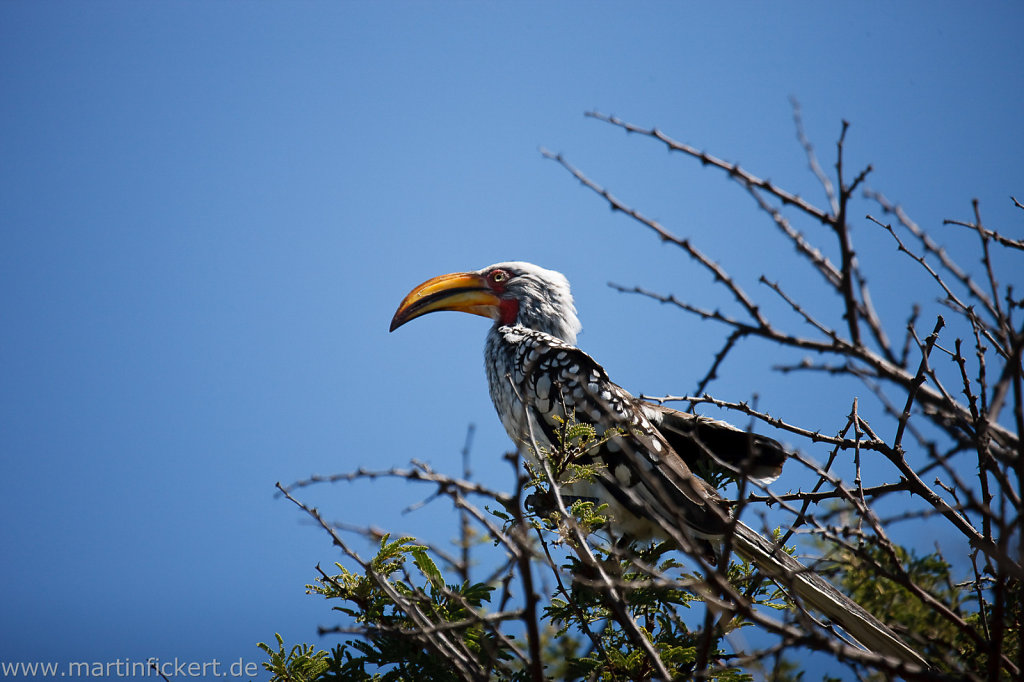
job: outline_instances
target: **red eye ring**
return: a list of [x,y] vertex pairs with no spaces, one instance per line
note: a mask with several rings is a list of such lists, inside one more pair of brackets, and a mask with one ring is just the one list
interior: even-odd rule
[[490,273],[490,278],[492,282],[496,283],[500,283],[504,282],[509,278],[509,274],[503,270],[496,270]]

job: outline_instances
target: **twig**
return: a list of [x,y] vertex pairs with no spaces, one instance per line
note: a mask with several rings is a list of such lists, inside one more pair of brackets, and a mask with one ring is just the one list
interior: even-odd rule
[[[959,226],[974,230],[986,238],[994,241],[1005,247],[1024,250],[1024,240],[1018,240],[1009,238],[995,231],[983,228],[978,225],[952,219],[945,219],[941,222],[945,225],[952,225]],[[1024,208],[1015,198],[1013,198],[1014,204],[1019,208]]]
[[736,299],[759,325],[764,326],[765,322],[758,308],[749,297],[725,271],[721,266],[713,261],[691,244],[689,240],[675,236],[657,222],[643,215],[626,205],[587,177],[579,170],[566,161],[561,154],[554,154],[546,150],[540,150],[544,157],[555,161],[567,170],[585,186],[604,198],[614,211],[620,211],[656,232],[662,241],[672,243],[683,249],[695,260],[711,272],[716,282],[720,282],[727,287]]
[[584,115],[620,127],[628,132],[644,135],[660,141],[673,151],[678,151],[698,159],[704,165],[709,165],[723,170],[732,178],[742,183],[762,189],[786,204],[794,206],[823,224],[830,225],[833,218],[826,212],[814,206],[803,199],[780,188],[768,180],[764,180],[744,170],[737,164],[732,164],[671,138],[655,128],[647,129],[628,123],[614,116],[608,116],[592,110]]
[[832,183],[820,165],[810,141],[806,136],[799,102],[795,97],[791,97],[790,101],[798,139],[806,154],[810,169],[819,181],[824,190],[833,214],[837,214],[839,210],[839,202]]

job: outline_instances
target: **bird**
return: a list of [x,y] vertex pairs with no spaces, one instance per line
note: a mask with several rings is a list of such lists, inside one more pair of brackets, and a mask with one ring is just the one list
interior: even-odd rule
[[556,452],[568,422],[589,423],[595,435],[572,463],[591,466],[596,475],[568,477],[558,491],[564,502],[583,500],[606,504],[610,531],[628,540],[673,539],[687,552],[713,562],[727,534],[730,548],[779,582],[791,588],[800,600],[838,624],[863,647],[921,669],[928,663],[885,625],[825,580],[728,512],[718,491],[695,472],[714,465],[734,475],[766,484],[779,476],[789,452],[775,440],[728,424],[636,398],[611,380],[603,367],[575,344],[581,327],[568,280],[562,273],[522,261],[509,261],[476,270],[434,276],[411,290],[400,303],[389,326],[392,332],[415,318],[438,311],[459,311],[485,317],[494,321],[485,340],[484,358],[490,396],[506,432],[535,471],[544,471],[546,453]]

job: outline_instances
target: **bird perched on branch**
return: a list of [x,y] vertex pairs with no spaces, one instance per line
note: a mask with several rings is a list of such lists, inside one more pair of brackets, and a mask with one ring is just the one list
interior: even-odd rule
[[542,454],[558,450],[559,430],[570,420],[591,424],[597,436],[588,450],[577,455],[577,464],[594,464],[598,474],[591,479],[574,479],[559,489],[564,499],[590,499],[608,504],[613,532],[633,538],[669,537],[691,554],[709,556],[708,549],[728,537],[730,547],[844,629],[867,648],[912,665],[925,666],[924,660],[885,626],[833,586],[727,512],[716,490],[693,471],[711,461],[738,475],[764,482],[778,477],[787,453],[775,440],[735,428],[728,424],[639,400],[611,381],[602,366],[574,345],[580,326],[567,279],[561,274],[526,262],[504,262],[478,270],[434,277],[414,288],[399,305],[391,324],[391,331],[426,313],[448,310],[472,313],[495,321],[486,338],[485,359],[490,395],[505,428],[524,456],[543,472]]

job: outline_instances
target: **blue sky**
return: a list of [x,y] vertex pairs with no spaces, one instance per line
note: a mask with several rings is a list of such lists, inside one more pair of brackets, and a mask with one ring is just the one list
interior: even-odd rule
[[[580,341],[626,389],[654,394],[691,391],[725,336],[723,330],[607,288],[607,281],[642,285],[714,307],[732,303],[693,263],[605,206],[537,150],[560,151],[597,181],[718,259],[753,292],[762,272],[812,296],[814,286],[745,195],[716,172],[582,115],[591,108],[661,129],[822,203],[823,199],[794,136],[788,97],[800,99],[808,133],[829,168],[841,119],[849,120],[848,169],[875,164],[868,184],[902,203],[920,224],[940,230],[942,218],[970,219],[970,199],[978,197],[988,224],[1020,236],[1021,216],[1008,197],[1024,195],[1024,76],[1023,7],[1016,3],[734,3],[391,3],[7,2],[0,4],[0,453],[3,465],[0,660],[262,660],[256,641],[312,641],[317,625],[336,623],[323,604],[302,593],[316,565],[337,559],[325,537],[274,492],[273,483],[370,466],[405,465],[413,456],[455,473],[467,424],[477,424],[473,468],[495,483],[510,482],[499,456],[509,445],[488,401],[481,360],[486,321],[470,316],[434,315],[388,335],[389,318],[406,291],[429,276],[514,259],[531,260],[569,275],[585,329]],[[736,401],[759,393],[762,406],[795,421],[839,429],[857,388],[837,392],[814,377],[771,374],[775,348],[757,347],[726,367],[713,393]],[[426,491],[380,484],[321,488],[307,494],[329,518],[426,533],[442,543],[456,531],[440,507],[404,517],[398,512]],[[858,220],[854,235],[880,281],[901,261],[880,229]],[[902,320],[921,280],[875,294],[880,308]],[[947,227],[941,235],[972,268],[977,260],[970,237]]]

